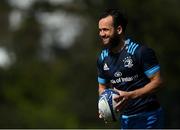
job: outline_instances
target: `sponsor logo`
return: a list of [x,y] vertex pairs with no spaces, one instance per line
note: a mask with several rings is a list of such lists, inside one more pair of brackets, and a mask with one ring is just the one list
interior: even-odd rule
[[123,61],[124,63],[124,67],[131,68],[133,65],[133,61],[129,55],[128,57],[126,57]]
[[115,72],[114,75],[115,77],[119,77],[123,75],[122,74],[121,72]]
[[137,79],[138,78],[138,74],[135,75],[130,77],[124,77],[126,78],[122,77],[115,79],[110,80],[111,83],[114,84],[124,82],[129,82]]
[[109,68],[105,62],[103,69],[105,70],[109,70]]

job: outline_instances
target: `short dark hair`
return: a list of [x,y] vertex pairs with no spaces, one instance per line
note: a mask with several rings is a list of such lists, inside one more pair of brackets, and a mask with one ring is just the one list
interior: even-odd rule
[[124,32],[125,32],[128,21],[126,15],[125,17],[125,13],[124,15],[120,10],[116,9],[106,9],[103,13],[99,18],[99,20],[108,16],[112,16],[113,18],[113,23],[115,28],[119,26],[121,26]]

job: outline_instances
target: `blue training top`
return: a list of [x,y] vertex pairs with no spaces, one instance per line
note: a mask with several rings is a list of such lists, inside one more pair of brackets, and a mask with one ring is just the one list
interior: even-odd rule
[[[107,49],[102,50],[101,54],[99,56],[97,61],[98,77],[98,82],[101,84],[105,84],[109,83],[114,87],[120,90],[125,91],[132,91],[139,88],[143,87],[148,83],[150,82],[150,77],[154,74],[160,70],[160,65],[159,67],[158,61],[155,55],[154,51],[146,46],[136,43],[130,39],[125,40],[125,45],[124,47],[121,51],[117,53],[113,53],[111,52]],[[155,105],[159,104],[155,95],[154,94],[143,97],[134,99],[129,101],[125,109],[124,110],[123,114],[127,115],[136,114],[140,112],[144,112],[149,110]]]

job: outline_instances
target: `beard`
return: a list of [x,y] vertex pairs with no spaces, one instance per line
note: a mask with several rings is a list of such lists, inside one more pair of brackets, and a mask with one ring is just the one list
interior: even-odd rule
[[106,49],[106,48],[109,49],[115,48],[119,45],[120,41],[120,36],[117,34],[112,35],[114,36],[109,37],[109,41],[106,43],[105,44],[102,37],[102,47]]

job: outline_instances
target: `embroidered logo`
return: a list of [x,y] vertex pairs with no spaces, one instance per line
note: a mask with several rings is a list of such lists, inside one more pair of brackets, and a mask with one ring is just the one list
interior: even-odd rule
[[105,70],[109,70],[109,68],[105,62],[103,69]]
[[131,68],[133,65],[133,61],[129,55],[128,57],[126,57],[123,61],[124,63],[124,67]]

